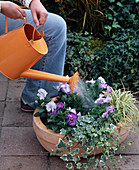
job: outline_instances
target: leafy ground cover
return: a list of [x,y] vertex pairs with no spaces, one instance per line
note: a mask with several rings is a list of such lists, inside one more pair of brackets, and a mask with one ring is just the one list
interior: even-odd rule
[[139,52],[138,48],[139,44],[139,36],[138,32],[139,24],[138,6],[139,2],[138,0],[129,1],[123,0],[118,1],[114,0],[96,0],[98,1],[90,0],[54,0],[52,1],[42,1],[47,10],[51,12],[54,12],[60,15],[66,20],[68,28],[67,43],[67,52],[65,64],[65,74],[72,75],[78,70],[82,79],[88,79],[92,77],[96,78],[99,76],[103,76],[109,84],[121,88],[123,85],[128,89],[135,91],[139,91],[139,81],[138,60]]

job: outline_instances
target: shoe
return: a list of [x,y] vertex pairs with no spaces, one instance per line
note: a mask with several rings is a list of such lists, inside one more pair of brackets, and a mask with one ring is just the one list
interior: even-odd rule
[[21,100],[21,109],[23,112],[32,113],[34,112],[35,108],[32,107],[27,104],[23,104],[25,103]]

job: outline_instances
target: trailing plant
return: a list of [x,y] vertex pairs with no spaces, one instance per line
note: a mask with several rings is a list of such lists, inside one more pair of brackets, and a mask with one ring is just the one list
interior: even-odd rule
[[[70,161],[71,163],[67,163],[67,169],[74,169],[74,167],[71,161],[75,163],[77,169],[85,168],[86,170],[89,164],[80,162],[81,157],[88,158],[88,163],[94,163],[93,166],[94,169],[106,167],[105,162],[114,155],[119,146],[120,136],[118,130],[118,126],[127,127],[127,121],[126,120],[129,116],[130,111],[130,122],[129,120],[128,125],[137,122],[135,115],[139,117],[139,112],[135,113],[129,105],[135,105],[133,104],[127,103],[131,101],[132,96],[130,96],[130,100],[123,100],[119,102],[122,103],[122,101],[126,101],[127,104],[124,105],[123,109],[117,107],[117,103],[119,95],[114,95],[118,92],[113,90],[105,81],[101,76],[96,80],[90,80],[83,83],[80,79],[74,93],[71,93],[70,86],[66,83],[60,83],[56,88],[58,91],[58,96],[54,99],[50,99],[47,92],[43,89],[39,89],[38,92],[35,103],[38,110],[34,116],[38,117],[39,116],[47,128],[53,130],[54,132],[63,134],[65,138],[59,138],[59,141],[56,145],[56,151],[52,151],[51,155],[55,154],[59,154],[63,155],[60,158],[65,161]],[[95,153],[97,148],[100,148],[102,153],[100,160],[95,158],[96,154]],[[119,121],[122,122],[119,125]],[[129,127],[126,129],[129,130]],[[66,149],[66,153],[64,152]]]

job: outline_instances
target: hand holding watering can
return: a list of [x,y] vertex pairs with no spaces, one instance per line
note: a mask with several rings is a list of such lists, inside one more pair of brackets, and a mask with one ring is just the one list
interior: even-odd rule
[[[29,8],[29,6],[32,14],[32,16],[36,26],[43,25],[45,24],[43,23],[45,23],[48,16],[48,12],[47,11],[39,0],[32,0],[30,4],[29,4],[26,2],[25,2],[27,7]],[[9,1],[0,1],[0,4],[1,8],[0,12],[6,16],[13,19],[23,19],[23,17],[27,17],[27,16],[24,10],[22,9],[17,5],[16,4]]]
[[24,25],[20,27],[19,28],[9,32],[7,30],[7,16],[5,19],[5,34],[3,34],[0,38],[0,72],[1,72],[6,76],[11,79],[14,80],[18,79],[20,77],[25,77],[29,78],[47,80],[52,81],[65,82],[70,83],[72,93],[74,90],[74,88],[77,83],[78,77],[78,73],[77,73],[71,78],[66,77],[48,73],[30,69],[42,56],[48,52],[47,46],[43,38],[43,30],[42,28],[42,33],[39,33],[36,29],[36,28],[31,25],[26,23],[26,19],[24,17]]

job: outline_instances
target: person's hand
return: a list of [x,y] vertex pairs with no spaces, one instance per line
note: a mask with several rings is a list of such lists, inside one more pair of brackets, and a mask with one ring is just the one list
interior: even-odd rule
[[40,1],[41,0],[32,0],[31,5],[30,3],[30,7],[32,14],[33,19],[36,25],[36,26],[43,25],[46,21],[48,16],[48,12],[47,11],[44,7]]
[[18,18],[24,19],[22,18],[27,16],[24,10],[22,9],[17,5],[16,4],[9,1],[1,1],[1,13],[10,18],[15,19],[20,19]]

